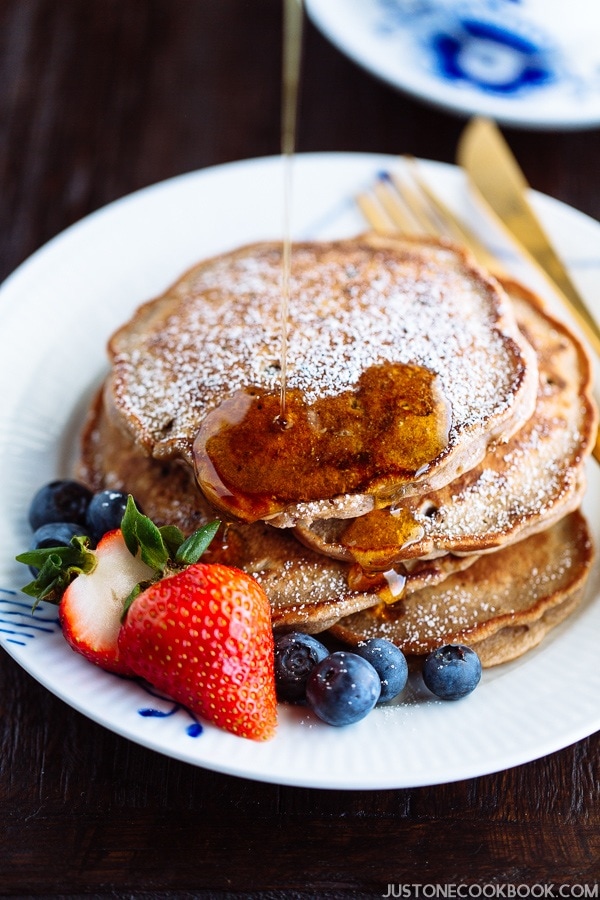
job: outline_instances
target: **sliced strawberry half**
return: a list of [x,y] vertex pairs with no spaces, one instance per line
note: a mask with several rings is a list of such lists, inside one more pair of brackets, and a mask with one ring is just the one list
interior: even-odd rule
[[120,529],[106,534],[92,551],[86,538],[74,537],[68,546],[44,548],[18,555],[18,561],[40,569],[35,579],[22,590],[38,600],[58,603],[63,633],[70,646],[95,664],[115,673],[139,676],[218,727],[243,737],[264,741],[274,735],[277,719],[271,613],[268,597],[255,579],[238,569],[216,563],[197,562],[220,527],[219,521],[208,523],[186,539],[178,529],[169,526],[157,527],[138,510],[130,496]]
[[118,529],[107,533],[100,541],[95,550],[96,565],[89,574],[80,573],[66,588],[59,605],[59,614],[64,636],[71,647],[91,661],[105,669],[121,674],[131,674],[130,670],[119,661],[117,641],[126,600],[138,584],[154,577],[155,571],[139,558],[131,554],[126,545],[122,532]]

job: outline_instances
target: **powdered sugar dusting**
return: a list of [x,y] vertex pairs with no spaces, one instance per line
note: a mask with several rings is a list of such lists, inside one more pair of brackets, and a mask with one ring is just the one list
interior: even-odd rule
[[[387,361],[417,363],[439,374],[453,413],[452,442],[458,430],[478,427],[511,403],[523,370],[513,343],[495,329],[498,299],[486,281],[465,268],[449,249],[436,248],[420,254],[413,249],[404,256],[352,242],[331,245],[301,245],[295,248],[292,271],[288,340],[288,386],[305,392],[308,403],[355,386],[364,369]],[[123,329],[112,344],[115,402],[136,421],[149,442],[183,444],[192,440],[205,414],[241,387],[254,386],[277,390],[279,386],[280,333],[279,326],[281,258],[278,245],[268,245],[227,255],[198,267],[171,291],[171,300],[162,302],[166,311],[148,329],[142,324]]]
[[581,441],[578,430],[558,427],[553,430],[550,440],[541,441],[539,430],[532,428],[519,438],[514,449],[505,455],[501,469],[482,468],[460,492],[450,493],[449,498],[432,517],[416,511],[415,518],[423,527],[425,540],[459,544],[462,538],[474,538],[491,546],[503,544],[521,525],[527,526],[533,522],[548,523],[557,514],[563,515],[579,504],[582,482],[581,472],[573,464],[573,451]]
[[587,563],[583,537],[578,530],[581,526],[567,519],[545,534],[536,536],[528,549],[512,548],[499,556],[483,557],[463,576],[451,577],[437,587],[416,592],[390,608],[381,607],[349,618],[344,624],[351,631],[355,628],[362,638],[381,636],[397,642],[409,653],[423,653],[445,641],[477,636],[482,638],[502,627],[531,621],[542,615],[545,609],[559,603],[570,592]]
[[[537,305],[513,296],[518,321],[538,353],[539,371],[538,397],[534,414],[508,442],[494,444],[480,464],[439,490],[404,499],[400,506],[423,530],[422,538],[398,548],[397,561],[415,558],[434,557],[444,552],[467,553],[495,549],[549,525],[576,508],[581,501],[585,485],[584,464],[591,451],[596,418],[590,410],[588,368],[578,344],[555,325]],[[326,545],[342,540],[346,524],[333,519],[312,524],[313,533],[321,540],[322,551],[327,552]]]

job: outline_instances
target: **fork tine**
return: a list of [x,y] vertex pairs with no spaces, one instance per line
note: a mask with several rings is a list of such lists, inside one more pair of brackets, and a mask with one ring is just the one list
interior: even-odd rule
[[381,172],[373,190],[393,221],[402,232],[409,233],[423,233],[431,235],[436,233],[436,229],[416,197],[412,195],[410,189],[403,186],[397,176]]
[[371,191],[362,193],[356,200],[368,223],[381,234],[389,235],[397,233],[412,234],[426,234],[432,236],[446,236],[468,247],[480,264],[496,275],[504,274],[498,261],[466,226],[433,192],[419,171],[417,162],[413,157],[405,156],[400,159],[404,163],[401,173],[381,172]]
[[419,170],[417,161],[412,157],[405,158],[411,175],[419,190],[427,201],[431,209],[439,219],[441,223],[441,227],[448,235],[469,248],[479,262],[490,271],[496,274],[502,274],[501,267],[496,257],[481,243],[477,237],[443,202],[431,189]]
[[385,235],[392,235],[397,234],[398,229],[378,200],[370,193],[364,192],[356,197],[358,205],[367,221],[376,232]]

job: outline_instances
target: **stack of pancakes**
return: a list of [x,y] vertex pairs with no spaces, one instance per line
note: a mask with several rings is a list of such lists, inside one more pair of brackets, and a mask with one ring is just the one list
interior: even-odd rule
[[368,235],[340,241],[299,243],[293,247],[290,301],[286,323],[285,390],[282,397],[281,244],[255,244],[198,264],[164,294],[141,307],[109,341],[110,373],[87,416],[78,475],[95,490],[107,488],[129,491],[147,515],[160,524],[176,524],[186,533],[217,517],[225,523],[208,556],[252,572],[269,595],[275,629],[327,630],[348,643],[383,635],[417,657],[444,643],[461,641],[474,647],[487,667],[514,658],[536,644],[574,609],[581,597],[593,555],[587,524],[578,509],[585,489],[585,465],[595,438],[597,415],[591,396],[591,364],[577,337],[516,282],[500,285],[457,246],[428,239],[392,239]]

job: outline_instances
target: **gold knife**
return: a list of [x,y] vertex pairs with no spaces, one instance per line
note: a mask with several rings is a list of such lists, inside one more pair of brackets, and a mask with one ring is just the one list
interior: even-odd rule
[[[500,222],[517,242],[527,258],[539,267],[549,278],[556,294],[570,312],[574,313],[596,353],[600,356],[600,329],[570,278],[527,199],[528,184],[511,151],[497,127],[491,120],[477,116],[469,122],[460,138],[457,151],[457,161],[465,171],[480,200],[492,219]],[[599,430],[593,452],[595,459],[600,463],[600,434]]]
[[575,312],[576,317],[590,343],[600,357],[600,329],[570,277],[527,199],[528,184],[507,143],[495,123],[484,117],[475,117],[465,128],[460,138],[457,150],[457,162],[464,169],[484,206],[489,206],[496,215],[525,251],[525,256],[538,265],[551,281],[554,290],[570,312]]

